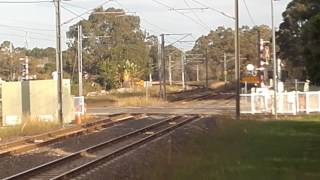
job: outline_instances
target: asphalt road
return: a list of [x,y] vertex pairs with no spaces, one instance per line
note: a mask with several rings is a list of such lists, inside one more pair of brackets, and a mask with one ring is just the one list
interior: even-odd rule
[[177,115],[186,114],[191,114],[214,115],[222,115],[234,113],[235,107],[234,99],[212,99],[214,100],[192,101],[188,102],[168,103],[167,105],[147,107],[113,107],[115,106],[109,107],[92,107],[87,109],[87,113],[94,115],[108,115],[118,113],[134,113],[157,114],[179,114]]

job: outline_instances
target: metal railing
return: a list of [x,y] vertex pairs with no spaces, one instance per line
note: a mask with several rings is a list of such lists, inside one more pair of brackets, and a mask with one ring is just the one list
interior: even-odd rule
[[[301,113],[305,113],[307,114],[316,112],[320,112],[320,91],[314,92],[300,92],[294,91],[292,92],[283,92],[277,94],[277,112],[280,114],[291,114],[295,115]],[[241,113],[248,114],[260,114],[264,113],[269,114],[274,114],[274,97],[272,91],[267,93],[260,93],[242,94],[240,95],[241,99]]]

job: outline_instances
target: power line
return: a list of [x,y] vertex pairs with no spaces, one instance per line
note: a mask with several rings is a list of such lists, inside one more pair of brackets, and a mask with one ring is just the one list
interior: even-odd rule
[[184,0],[184,3],[188,6],[186,7],[190,8],[191,11],[196,18],[197,19],[199,19],[197,20],[209,29],[212,29],[205,23],[204,23],[194,11],[193,7],[192,9],[191,7],[187,1],[188,0]]
[[[203,28],[207,30],[208,30],[208,28],[204,26],[202,25],[204,24],[202,24],[193,18],[187,15],[186,14],[176,10],[174,10],[174,8],[160,1],[156,0],[151,0],[154,2],[165,7],[169,9],[172,9],[176,12],[186,17],[195,23],[199,25]],[[209,30],[211,30],[210,27]]]
[[212,7],[208,6],[207,5],[196,0],[191,0],[194,2],[202,6],[206,7],[215,12],[221,14],[221,15],[226,17],[230,19],[230,18],[234,20],[236,18],[222,11]]
[[[30,31],[28,31],[20,29],[11,29],[11,31],[25,32],[29,32],[28,33],[40,36],[45,37],[51,36],[53,34],[47,34],[41,33]],[[1,26],[0,28],[2,28]]]
[[204,7],[202,8],[173,8],[168,10],[175,11],[176,10],[183,11],[198,10],[202,11],[207,10],[210,8]]
[[[140,18],[142,19],[148,24],[157,28],[158,29],[162,30],[167,31],[167,30],[157,25],[152,23],[145,18],[141,16]],[[131,11],[123,5],[123,4],[116,0],[113,1],[116,3],[121,7],[127,11]],[[158,34],[160,34],[160,32],[153,31],[156,32]],[[146,27],[145,29],[147,29]]]
[[[56,42],[53,40],[43,38],[39,38],[33,37],[28,36],[28,39],[39,40],[41,40],[51,42]],[[9,36],[18,37],[25,38],[25,35],[21,35],[6,33],[0,33],[0,35],[4,35]]]
[[252,15],[247,5],[246,0],[242,0],[243,4],[244,4],[248,15],[250,19],[250,20],[255,27],[256,25],[256,24]]
[[26,31],[26,29],[38,31],[49,31],[52,32],[50,31],[54,32],[56,30],[52,29],[46,29],[36,28],[32,28],[24,26],[16,26],[10,25],[0,24],[1,27],[17,28],[21,29],[25,29]]
[[84,21],[86,19],[75,12],[67,8],[62,5],[61,6],[62,8],[74,15],[79,16],[80,19],[81,17]]
[[169,46],[173,45],[178,42],[182,40],[183,40],[189,36],[190,36],[190,34],[186,34],[186,35],[174,42],[168,45]]
[[[161,32],[159,32],[159,31],[163,31],[167,33],[174,34],[176,34],[167,29],[153,23],[152,23],[148,20],[142,16],[139,17],[145,22],[145,23],[150,25],[158,29],[158,32],[154,31],[156,34],[161,34]],[[127,11],[131,11],[127,8],[121,3],[117,0],[115,0],[113,1],[119,5],[119,6]],[[174,41],[179,41],[179,40],[171,36],[166,37],[169,38],[173,40]],[[148,29],[148,31],[152,31],[154,30]],[[190,36],[194,37],[191,33]],[[142,25],[141,27],[143,28]],[[146,27],[145,29],[147,29]]]
[[[156,34],[161,34],[160,30],[161,31],[165,31],[164,32],[173,34],[174,33],[169,30],[153,23],[152,23],[148,20],[142,16],[139,17],[145,22],[145,23],[150,25],[158,29],[160,31],[155,31],[142,26],[141,27],[149,31],[152,31]],[[121,3],[117,0],[115,0],[113,1],[119,5],[119,6],[127,11],[131,11],[127,8]],[[170,38],[174,40],[175,41],[179,39],[174,38],[170,36],[167,38]]]
[[50,0],[52,1],[44,0],[42,1],[0,1],[0,4],[32,4],[47,3],[51,3],[54,1]]
[[[62,25],[68,24],[69,23],[80,17],[82,17],[82,16],[87,14],[90,13],[90,12],[95,10],[95,8],[91,9],[90,9],[80,14],[75,17],[68,20],[61,24]],[[100,7],[103,6],[108,3],[114,0],[109,0],[105,1],[96,7]]]
[[65,5],[66,5],[76,8],[84,10],[88,10],[87,9],[81,6],[69,3],[65,2],[61,2]]

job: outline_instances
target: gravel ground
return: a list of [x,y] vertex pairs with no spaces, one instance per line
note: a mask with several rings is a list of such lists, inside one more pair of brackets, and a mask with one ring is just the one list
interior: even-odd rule
[[68,138],[68,139],[59,142],[46,147],[40,148],[22,155],[6,157],[0,158],[0,178],[8,177],[9,176],[26,170],[31,168],[53,160],[57,159],[93,145],[98,144],[102,142],[143,127],[147,125],[158,121],[164,118],[159,116],[152,116],[152,118],[145,118],[140,120],[130,121],[111,127],[101,131],[86,135]]
[[[126,154],[116,159],[101,166],[91,170],[75,179],[83,179],[106,180],[104,179],[113,180],[149,180],[154,178],[152,177],[157,177],[157,179],[169,179],[169,174],[175,170],[170,168],[170,164],[174,161],[174,155],[182,151],[184,147],[183,144],[191,138],[197,134],[201,133],[205,133],[211,130],[216,126],[214,118],[201,118],[203,119],[194,122],[183,127],[178,129],[172,133],[164,137],[159,138],[143,146],[132,152]],[[150,171],[154,172],[154,169],[159,169],[159,172],[167,172],[168,174],[149,174]],[[167,167],[157,167],[157,163],[153,163],[159,161]]]

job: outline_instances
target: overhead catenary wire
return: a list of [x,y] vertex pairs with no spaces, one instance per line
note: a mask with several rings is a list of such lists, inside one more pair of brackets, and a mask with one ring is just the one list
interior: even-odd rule
[[190,36],[190,34],[186,34],[186,35],[174,42],[168,45],[169,46],[173,45],[182,40],[183,40],[189,36]]
[[[63,8],[68,11],[74,15],[75,15],[80,18],[84,19],[86,18],[82,17],[82,15],[75,12],[63,6],[60,6]],[[62,3],[65,5],[66,4],[72,6],[74,5],[67,3]],[[74,6],[82,9],[86,9],[85,8],[77,6]],[[88,13],[90,13],[90,11],[85,11]],[[120,3],[116,2],[120,5],[121,7]],[[159,33],[157,32],[153,31],[156,33]],[[112,1],[114,0],[110,0]],[[107,11],[106,13],[108,13]]]
[[65,5],[76,8],[84,10],[87,10],[87,8],[74,4],[73,4],[66,2],[62,1],[62,4]]
[[203,22],[195,12],[193,8],[191,8],[191,7],[187,1],[188,0],[184,0],[184,2],[193,14],[197,20],[209,29],[212,29],[204,22]]
[[243,3],[245,7],[250,20],[253,25],[256,26],[255,20],[254,19],[249,8],[248,7],[246,0],[242,0]]
[[[160,31],[159,31],[155,30],[151,30],[155,32],[157,33],[155,34],[159,34],[162,32],[159,32],[162,31],[169,32],[168,30],[155,24],[150,22],[150,21],[145,18],[141,16],[139,17],[145,21],[143,22],[145,22],[150,25],[160,30]],[[131,11],[127,8],[121,3],[117,0],[115,0],[113,1],[119,5],[119,6],[127,11]],[[146,27],[145,29],[147,29]]]
[[[93,9],[90,9],[78,15],[77,16],[70,19],[62,23],[61,25],[64,25],[70,23],[75,20],[78,19],[78,18],[83,16],[95,10],[95,8],[91,8]],[[103,6],[108,3],[112,2],[114,0],[109,0],[105,1],[99,5],[95,7],[99,7]]]
[[32,4],[47,3],[52,3],[53,1],[54,0],[48,1],[50,0],[40,0],[36,1],[0,1],[0,4]]
[[[150,25],[159,30],[152,30],[148,28],[144,28],[142,25],[141,27],[147,30],[152,32],[152,31],[156,34],[163,34],[159,31],[167,32],[166,33],[174,34],[174,33],[167,29],[153,23],[152,23],[148,20],[142,16],[139,17],[145,22],[145,23]],[[131,10],[127,8],[121,3],[117,0],[112,1],[116,3],[120,6],[120,7],[127,11],[129,11]],[[171,37],[173,36],[168,36],[168,38],[172,39],[174,41],[178,41],[178,39]]]
[[[31,36],[28,36],[28,39],[37,40],[41,40],[50,42],[54,42],[56,41],[44,38],[39,38]],[[0,35],[4,35],[9,36],[18,37],[25,38],[25,35],[21,35],[8,33],[1,33]]]
[[0,28],[10,29],[10,31],[24,32],[28,32],[28,33],[44,37],[47,37],[52,35],[54,34],[47,34],[34,31],[27,30],[23,29],[15,28],[11,28],[0,26]]
[[67,8],[62,5],[61,4],[61,8],[65,9],[65,10],[74,15],[79,16],[79,18],[83,19],[84,21],[85,19],[85,18],[81,16],[77,13]]
[[206,7],[215,12],[221,14],[221,15],[230,19],[231,19],[235,20],[235,16],[234,18],[231,14],[230,16],[229,14],[217,9],[218,8],[214,8],[203,3],[197,0],[191,0],[194,2],[204,7]]
[[180,14],[189,19],[195,23],[199,25],[204,29],[207,30],[211,30],[209,27],[209,29],[201,23],[195,19],[189,16],[182,12],[176,10],[172,7],[158,0],[151,0],[154,2],[169,9],[173,9],[173,11],[178,12],[176,13]]
[[[156,34],[161,34],[160,30],[161,31],[172,34],[174,34],[174,33],[167,29],[153,23],[152,23],[148,20],[142,16],[139,17],[145,22],[145,23],[150,25],[159,30],[152,30],[147,28],[141,27],[149,31],[153,31]],[[113,1],[119,5],[119,6],[127,11],[129,11],[131,10],[127,8],[121,3],[117,0],[115,0]],[[179,39],[174,38],[171,36],[167,37],[174,40],[175,41]]]
[[5,27],[16,28],[28,30],[43,31],[52,32],[56,31],[53,29],[48,29],[34,28],[23,26],[8,25],[4,24],[0,24],[0,26]]

